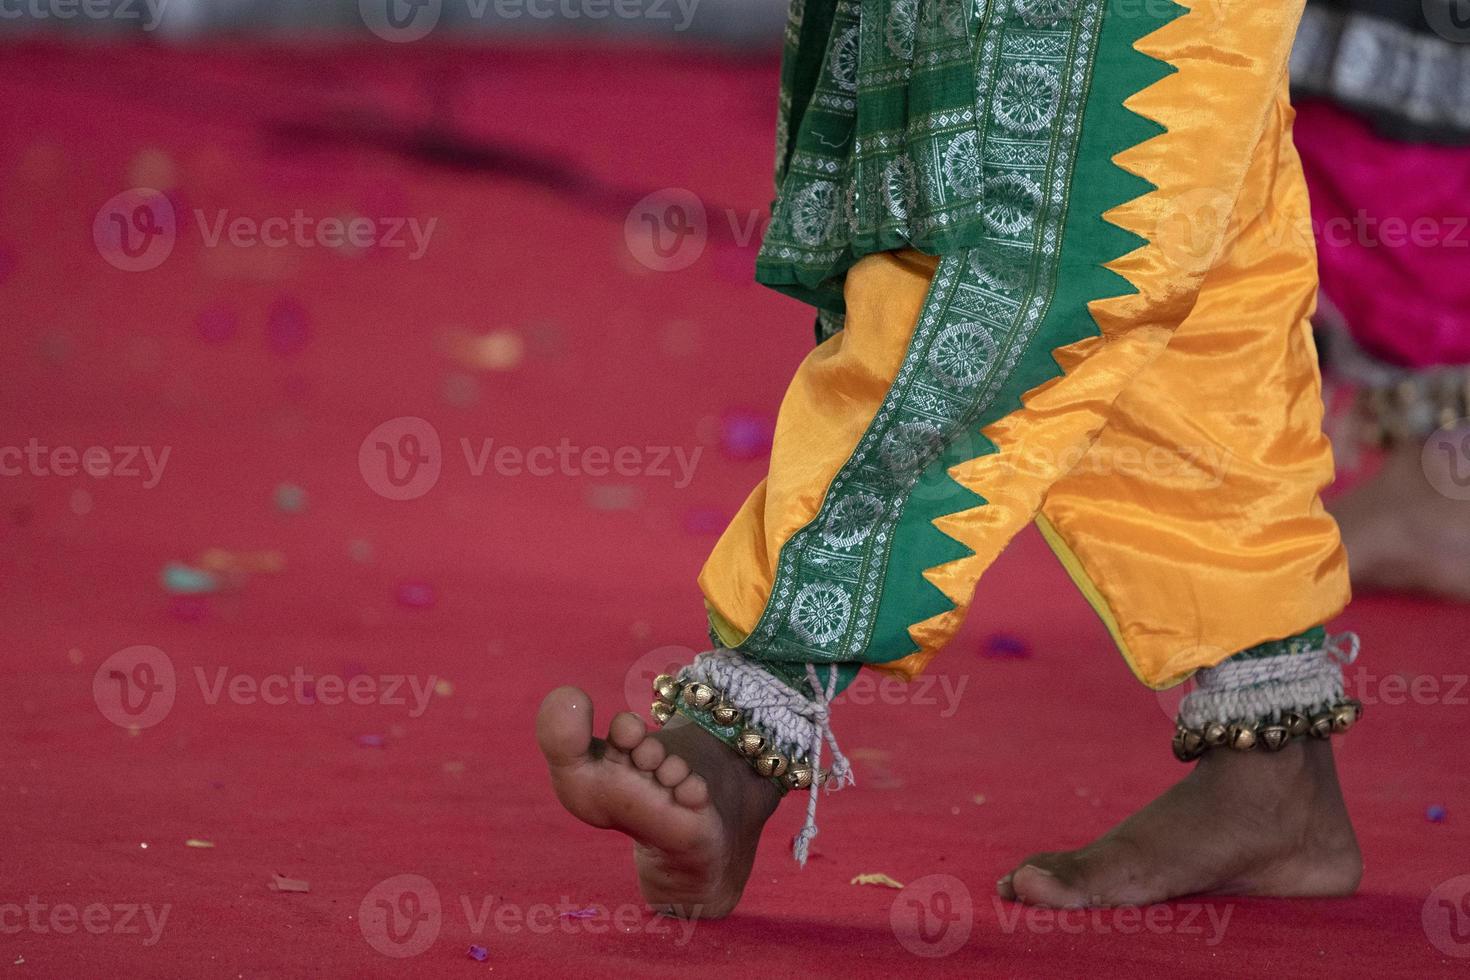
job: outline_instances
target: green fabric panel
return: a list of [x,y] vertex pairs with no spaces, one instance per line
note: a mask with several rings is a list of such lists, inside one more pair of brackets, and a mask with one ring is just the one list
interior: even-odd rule
[[[969,553],[932,524],[937,518],[969,508],[975,495],[955,482],[946,472],[950,467],[996,450],[978,431],[1022,407],[1023,394],[1063,373],[1052,355],[1054,350],[1099,334],[1088,308],[1089,301],[1134,292],[1128,281],[1103,266],[1145,243],[1141,238],[1102,219],[1105,211],[1151,191],[1152,185],[1112,163],[1115,155],[1162,132],[1162,127],[1127,110],[1123,100],[1170,74],[1174,69],[1135,50],[1134,43],[1184,11],[1173,4],[1164,16],[1144,16],[1143,9],[1161,15],[1167,8],[1145,4],[1122,15],[1111,5],[1103,19],[1083,115],[1081,140],[1072,174],[1061,247],[1054,273],[1036,277],[1053,284],[1043,321],[998,395],[973,417],[966,430],[975,436],[951,441],[925,471],[919,485],[933,490],[909,496],[894,539],[868,660],[883,663],[917,651],[907,628],[954,607],[922,572]],[[994,245],[987,242],[975,247],[977,261],[987,267]]]
[[1234,656],[1241,658],[1255,658],[1297,655],[1307,652],[1324,649],[1327,644],[1328,636],[1325,627],[1318,626],[1297,635],[1279,640],[1266,642],[1239,652]]

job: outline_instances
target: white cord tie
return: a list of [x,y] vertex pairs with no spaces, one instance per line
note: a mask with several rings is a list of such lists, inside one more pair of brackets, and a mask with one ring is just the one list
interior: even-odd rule
[[815,665],[806,664],[807,681],[812,691],[811,698],[792,688],[745,655],[720,648],[700,655],[679,674],[684,683],[704,683],[720,691],[724,698],[743,713],[745,724],[765,734],[772,747],[792,760],[805,759],[815,770],[804,825],[793,840],[793,854],[800,864],[806,864],[811,840],[817,835],[816,812],[824,745],[830,748],[833,760],[826,786],[828,792],[856,782],[849,762],[841,750],[830,725],[830,702],[835,695],[838,676],[837,664],[828,665],[827,685],[821,683]]

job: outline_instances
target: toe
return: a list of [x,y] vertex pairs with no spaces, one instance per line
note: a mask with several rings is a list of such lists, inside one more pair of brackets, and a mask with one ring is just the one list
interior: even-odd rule
[[643,741],[647,732],[645,724],[640,717],[630,712],[622,712],[614,717],[609,728],[609,741],[613,746],[629,753]]
[[1032,905],[1055,908],[1078,908],[1088,905],[1088,896],[1074,886],[1055,869],[1028,862],[1011,875],[1011,887],[1017,900]]
[[690,768],[687,762],[679,756],[669,755],[658,767],[654,773],[655,777],[660,784],[668,788],[673,788],[690,775]]
[[552,765],[563,766],[576,764],[587,756],[592,740],[593,705],[589,696],[577,687],[565,686],[553,690],[544,700],[538,712],[536,727],[537,740],[543,754]]
[[709,793],[707,784],[703,778],[697,774],[690,774],[672,790],[675,801],[681,805],[690,809],[698,809],[703,807],[709,802]]
[[1015,901],[1017,897],[1013,883],[1013,873],[1004,876],[997,880],[996,887],[997,895],[1005,900]]
[[644,772],[653,772],[663,763],[667,755],[666,750],[662,743],[657,739],[650,737],[645,739],[631,751],[631,757],[636,767]]

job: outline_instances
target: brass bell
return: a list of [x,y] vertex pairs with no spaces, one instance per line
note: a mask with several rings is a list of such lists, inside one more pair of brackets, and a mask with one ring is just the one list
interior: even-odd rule
[[654,701],[651,706],[650,711],[652,716],[659,725],[665,725],[674,714],[674,709],[671,704],[661,701]]
[[1357,709],[1351,704],[1343,703],[1335,707],[1332,712],[1332,733],[1337,734],[1347,731],[1357,720]]
[[807,789],[811,787],[815,777],[814,768],[804,763],[797,763],[789,768],[783,776],[783,781],[788,788],[795,790]]
[[714,688],[706,684],[694,683],[685,687],[682,692],[684,701],[690,708],[703,709],[715,701],[717,694]]
[[1265,751],[1274,752],[1284,748],[1290,739],[1290,735],[1286,726],[1282,724],[1268,724],[1261,727],[1257,733],[1257,737]]
[[656,695],[660,700],[671,704],[675,702],[679,693],[679,686],[674,676],[663,674],[655,678],[653,685],[653,689]]
[[738,708],[728,702],[720,701],[711,710],[711,715],[718,724],[726,726],[734,726],[740,724],[742,716]]
[[1314,738],[1325,739],[1329,738],[1333,729],[1334,720],[1332,712],[1324,712],[1311,717],[1309,725],[1309,732]]
[[1228,743],[1232,749],[1243,751],[1252,750],[1255,746],[1257,741],[1256,732],[1251,726],[1237,723],[1229,725],[1227,736]]
[[761,776],[774,778],[782,776],[788,770],[788,761],[785,756],[775,752],[769,752],[756,758],[754,765],[756,770]]
[[1175,757],[1182,762],[1190,762],[1200,757],[1207,749],[1202,735],[1198,732],[1181,726],[1177,729],[1172,742],[1172,746]]
[[1304,715],[1298,712],[1286,712],[1282,714],[1281,724],[1285,726],[1290,737],[1301,737],[1308,733],[1310,725],[1309,719]]
[[736,737],[736,748],[744,757],[753,758],[760,754],[766,748],[766,739],[758,732],[752,729],[745,729]]
[[1225,724],[1218,722],[1210,722],[1205,725],[1202,733],[1205,744],[1209,747],[1219,747],[1226,743],[1228,735],[1228,729]]

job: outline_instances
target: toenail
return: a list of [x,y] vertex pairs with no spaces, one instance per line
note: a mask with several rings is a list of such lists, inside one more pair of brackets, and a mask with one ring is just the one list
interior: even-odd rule
[[1044,876],[1053,878],[1056,877],[1054,872],[1033,864],[1028,864],[1023,867],[1023,870],[1029,869]]

